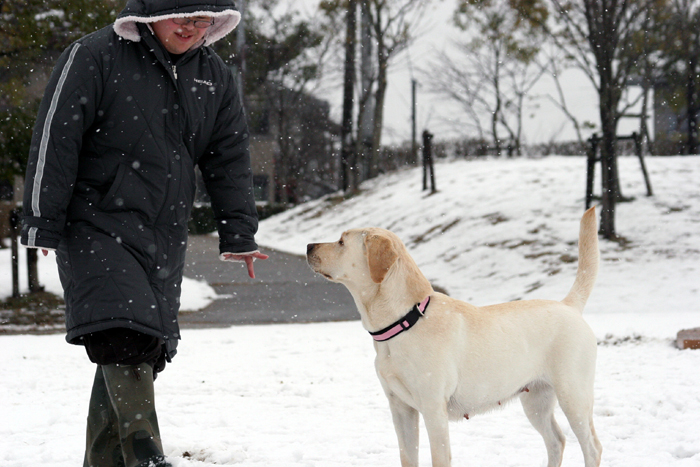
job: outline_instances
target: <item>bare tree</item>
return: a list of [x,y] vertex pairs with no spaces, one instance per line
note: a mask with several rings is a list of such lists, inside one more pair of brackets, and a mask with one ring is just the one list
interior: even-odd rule
[[[353,107],[343,105],[344,139],[347,154],[354,160],[348,166],[353,179],[348,185],[356,186],[364,177],[374,177],[382,166],[380,160],[384,153],[381,149],[384,105],[388,84],[388,72],[394,59],[414,40],[426,6],[432,0],[321,0],[319,7],[324,15],[323,19],[329,32],[335,37],[338,47],[338,62],[342,62],[339,81],[343,82],[344,102],[352,103]],[[367,130],[362,128],[362,123],[371,122],[371,135],[367,138]],[[359,44],[362,53],[360,64],[356,65]],[[353,120],[356,116],[357,124],[353,129]],[[362,20],[358,28],[358,16]]]
[[632,50],[640,59],[639,63],[637,66],[640,84],[642,91],[642,103],[639,116],[640,122],[640,129],[639,133],[642,140],[646,142],[649,153],[654,154],[653,140],[649,133],[648,123],[650,102],[650,93],[655,82],[659,81],[659,68],[655,64],[655,52],[658,47],[657,38],[649,32],[658,21],[663,21],[657,16],[658,12],[653,12],[648,10],[645,15],[641,29],[638,33],[637,48]]
[[501,135],[507,134],[509,153],[520,153],[522,141],[523,112],[526,99],[532,89],[544,72],[542,67],[534,66],[541,41],[532,23],[523,20],[517,11],[510,8],[506,0],[461,1],[454,17],[457,25],[470,35],[470,39],[455,44],[456,54],[442,53],[430,69],[441,69],[439,74],[426,72],[426,79],[434,90],[461,104],[466,113],[472,129],[476,131],[480,139],[491,141],[498,155],[506,145]]
[[[667,0],[548,0],[554,21],[541,21],[540,26],[560,49],[570,56],[578,68],[584,72],[595,86],[599,99],[599,111],[602,136],[601,145],[601,156],[603,171],[603,184],[601,222],[600,231],[605,238],[616,239],[615,218],[615,206],[619,193],[615,147],[618,122],[624,111],[620,106],[622,96],[636,62],[623,52],[632,45],[634,35],[642,28],[647,8],[660,8]],[[531,18],[524,5],[530,5],[532,0],[516,0],[514,3],[526,17]]]
[[518,60],[514,65],[506,69],[505,74],[507,81],[510,87],[510,91],[506,96],[505,107],[504,111],[501,115],[501,123],[505,128],[509,135],[509,142],[508,155],[522,155],[523,114],[526,100],[530,96],[530,92],[540,79],[545,72],[539,67],[532,67],[534,57],[524,60]]
[[385,98],[388,85],[388,72],[391,60],[408,46],[413,37],[412,32],[419,24],[429,0],[365,0],[360,4],[371,29],[376,48],[376,78],[374,90],[374,106],[373,131],[371,153],[369,164],[369,177],[376,176],[381,152],[381,143]]
[[583,134],[583,130],[591,130],[595,128],[595,124],[588,121],[581,122],[574,114],[570,108],[561,81],[562,72],[567,69],[568,60],[566,55],[557,49],[552,50],[542,50],[538,63],[544,73],[550,77],[554,85],[555,91],[555,95],[548,93],[543,96],[563,113],[572,125],[576,134],[577,141],[582,148],[586,143]]
[[[440,66],[440,74],[436,75],[429,70],[425,74],[425,81],[429,83],[432,91],[442,95],[459,104],[466,115],[467,122],[460,121],[458,126],[472,133],[476,133],[478,140],[484,141],[489,137],[495,141],[499,140],[497,134],[488,131],[484,116],[493,114],[492,106],[489,100],[485,99],[487,92],[487,81],[478,78],[478,73],[470,71],[472,67],[464,65],[462,61],[455,60],[451,54],[440,52],[436,60],[436,66]],[[431,66],[431,70],[435,67]]]

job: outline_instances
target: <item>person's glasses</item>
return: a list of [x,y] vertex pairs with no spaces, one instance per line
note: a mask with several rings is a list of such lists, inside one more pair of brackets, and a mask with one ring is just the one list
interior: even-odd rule
[[203,29],[211,26],[214,24],[214,20],[209,21],[205,20],[196,20],[180,17],[172,18],[172,20],[175,24],[183,26],[186,25],[193,21],[194,27]]

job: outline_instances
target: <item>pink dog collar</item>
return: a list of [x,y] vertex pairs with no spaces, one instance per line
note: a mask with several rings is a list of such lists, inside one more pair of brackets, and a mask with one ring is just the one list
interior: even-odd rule
[[421,302],[415,305],[408,314],[389,326],[381,330],[374,332],[369,332],[372,336],[374,340],[379,342],[388,340],[392,338],[415,325],[421,316],[424,316],[426,309],[430,301],[430,295]]

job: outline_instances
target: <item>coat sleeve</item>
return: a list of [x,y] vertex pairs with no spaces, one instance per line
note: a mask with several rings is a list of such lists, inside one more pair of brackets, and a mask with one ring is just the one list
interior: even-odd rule
[[102,81],[97,64],[87,47],[76,42],[62,53],[49,80],[39,110],[34,128],[27,166],[23,204],[23,223],[20,242],[28,247],[56,249],[61,238],[65,225],[67,208],[72,195],[78,168],[78,161],[84,132],[93,123],[97,99]]
[[220,253],[234,253],[254,251],[258,249],[254,237],[258,227],[258,219],[253,190],[252,173],[249,149],[249,133],[242,106],[233,74],[229,70],[225,95],[217,116],[212,138],[205,152],[198,162],[210,198],[220,237]]

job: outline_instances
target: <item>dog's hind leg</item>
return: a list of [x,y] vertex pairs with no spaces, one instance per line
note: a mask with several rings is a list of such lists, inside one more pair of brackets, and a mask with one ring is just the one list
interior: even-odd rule
[[599,467],[601,459],[602,446],[597,437],[592,419],[593,397],[592,388],[590,391],[581,392],[577,391],[575,397],[570,397],[565,394],[558,394],[559,403],[568,420],[570,425],[578,440],[583,453],[585,467]]
[[546,446],[548,457],[548,462],[547,467],[560,467],[562,461],[565,444],[565,437],[555,419],[554,414],[554,410],[556,403],[556,396],[552,387],[548,385],[533,385],[528,392],[524,392],[519,396],[526,415],[533,426],[542,436]]
[[401,467],[418,467],[419,437],[419,412],[406,404],[393,394],[389,394],[388,398],[393,420],[399,443],[401,463]]

